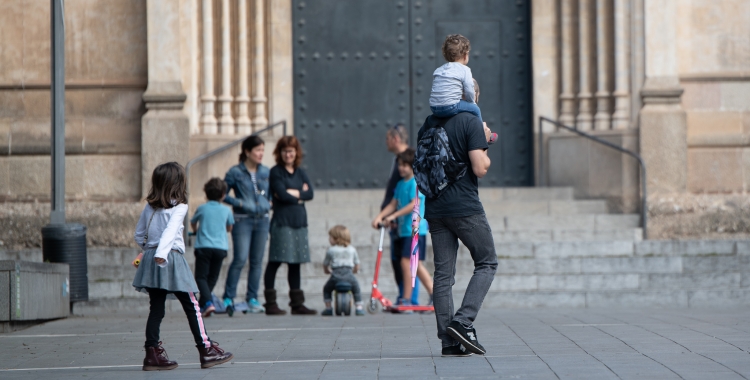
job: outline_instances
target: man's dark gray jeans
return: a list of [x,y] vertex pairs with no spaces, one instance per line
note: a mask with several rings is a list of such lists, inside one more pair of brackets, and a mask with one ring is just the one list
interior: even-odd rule
[[[434,254],[435,271],[434,276],[433,299],[437,324],[438,336],[442,342],[442,348],[459,344],[445,332],[451,321],[456,320],[465,327],[471,328],[486,294],[490,287],[497,269],[497,257],[490,227],[484,213],[472,216],[456,218],[434,218],[428,219]],[[462,242],[469,250],[474,263],[474,271],[467,288],[460,309],[454,314],[452,287],[455,283],[457,252],[459,247],[458,240]]]

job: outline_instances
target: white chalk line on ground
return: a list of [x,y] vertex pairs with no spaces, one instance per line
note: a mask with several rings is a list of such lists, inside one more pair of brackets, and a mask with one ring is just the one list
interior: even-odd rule
[[[320,362],[336,362],[359,361],[373,361],[406,360],[432,359],[432,356],[419,356],[415,357],[396,357],[374,358],[352,358],[330,359],[315,359],[293,360],[259,361],[236,361],[230,363],[233,365],[273,364],[313,363]],[[85,369],[111,369],[124,368],[143,367],[139,364],[137,365],[120,365],[98,366],[51,367],[35,368],[22,368],[0,369],[0,372],[35,371],[68,370]],[[535,357],[538,355],[532,355],[517,355],[477,356],[483,358],[496,358],[519,357]],[[199,366],[201,363],[179,363],[179,366]]]
[[[231,329],[227,330],[221,329],[208,332],[212,333],[229,333],[252,332],[294,331],[313,330],[352,330],[375,329],[379,330],[400,329],[409,329],[423,326],[367,326],[363,327],[327,327],[305,328],[269,328],[247,329]],[[142,331],[134,331],[130,332],[95,333],[69,334],[37,334],[27,335],[0,335],[0,339],[5,338],[47,338],[70,337],[112,336],[121,335],[142,334]],[[162,331],[162,333],[181,333],[190,332],[187,330],[181,330],[177,331]]]

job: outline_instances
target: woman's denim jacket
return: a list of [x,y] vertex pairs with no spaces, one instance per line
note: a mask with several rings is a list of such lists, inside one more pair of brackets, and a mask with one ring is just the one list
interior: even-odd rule
[[[253,217],[263,217],[270,211],[271,207],[270,201],[271,197],[269,189],[269,178],[270,170],[266,167],[259,164],[256,171],[256,177],[257,187],[260,194],[256,194],[250,174],[243,162],[230,168],[225,177],[225,181],[228,186],[227,193],[224,202],[233,206],[233,210],[235,214],[243,214]],[[234,197],[228,195],[233,189]]]

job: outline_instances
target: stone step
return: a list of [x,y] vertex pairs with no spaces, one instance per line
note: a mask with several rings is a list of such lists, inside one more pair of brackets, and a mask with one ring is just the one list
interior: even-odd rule
[[[574,200],[574,189],[571,187],[529,187],[507,188],[494,188],[480,187],[479,192],[480,198],[484,201],[539,201],[562,200]],[[384,196],[384,189],[360,189],[356,190],[316,190],[314,196],[313,202],[320,202],[332,204],[352,203],[356,204],[360,203],[375,204],[379,205],[382,201]]]
[[[483,302],[483,307],[524,308],[551,307],[563,308],[656,307],[733,307],[750,304],[750,288],[741,289],[636,289],[614,290],[549,290],[527,291],[501,291],[489,290]],[[144,295],[139,297],[105,298],[75,303],[73,307],[73,315],[92,315],[126,311],[130,313],[135,312],[148,313],[148,298]],[[306,305],[319,311],[324,307],[319,294],[306,293]],[[177,301],[167,301],[166,310],[173,313],[182,313],[182,309]],[[456,290],[453,294],[454,304],[460,305],[464,292]],[[281,307],[288,310],[288,297],[280,294],[278,300]],[[238,314],[233,318],[268,318],[263,315],[244,315]],[[368,301],[369,289],[363,292],[363,299]],[[227,316],[218,314],[210,318],[227,318]],[[421,305],[427,302],[420,299]]]
[[[492,216],[529,215],[559,215],[582,214],[609,214],[606,202],[602,200],[562,200],[540,201],[487,201],[483,202],[485,213]],[[305,205],[309,222],[325,221],[328,225],[338,224],[338,220],[364,220],[368,221],[375,217],[380,211],[380,201],[370,203],[340,204],[332,204],[313,200]]]

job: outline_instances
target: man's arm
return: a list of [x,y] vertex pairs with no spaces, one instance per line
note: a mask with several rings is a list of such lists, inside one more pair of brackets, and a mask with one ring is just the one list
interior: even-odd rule
[[469,156],[473,173],[479,178],[481,178],[485,176],[491,164],[490,158],[488,156],[486,150],[482,149],[474,150],[469,152]]
[[[491,164],[490,158],[488,157],[486,149],[477,149],[469,151],[469,158],[471,162],[471,166],[474,173],[478,178],[482,178],[487,172]],[[487,127],[486,123],[483,123],[484,135],[486,141],[489,141],[492,131]]]

